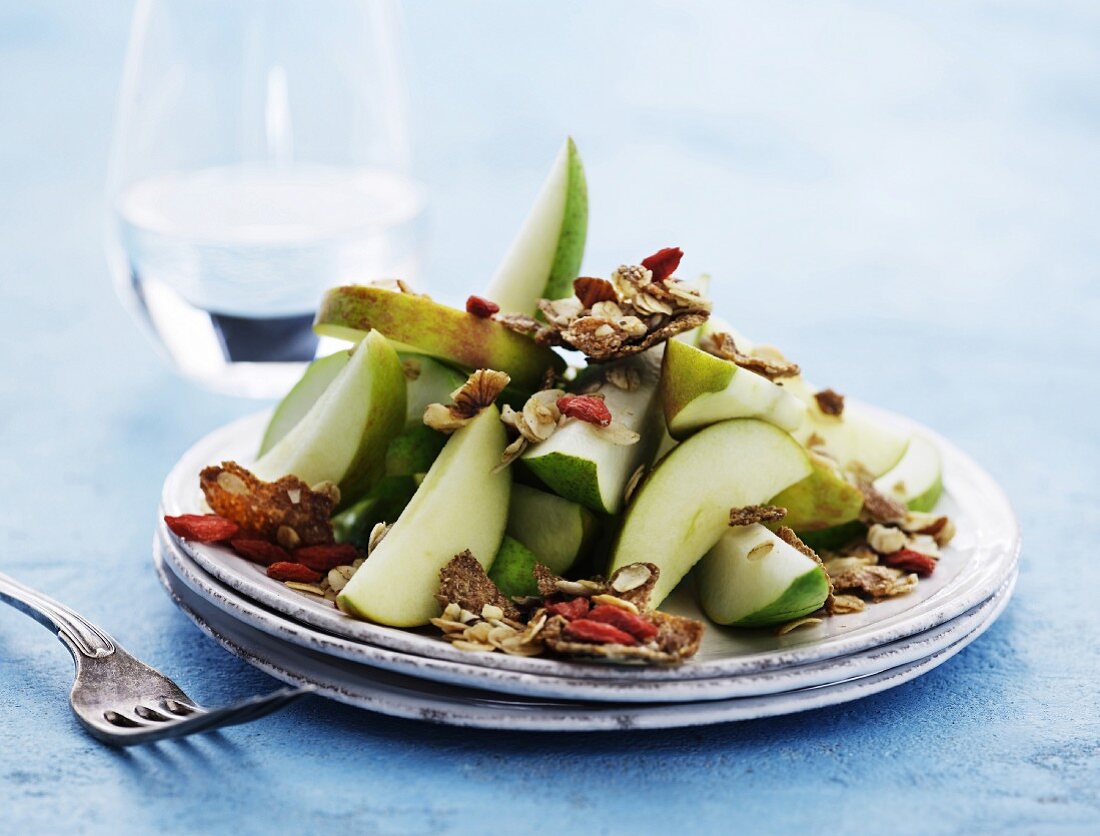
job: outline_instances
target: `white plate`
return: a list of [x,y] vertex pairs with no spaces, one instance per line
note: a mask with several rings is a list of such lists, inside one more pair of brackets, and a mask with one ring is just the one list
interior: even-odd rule
[[738,676],[666,681],[641,680],[631,677],[613,680],[531,674],[407,654],[327,634],[294,622],[251,601],[206,574],[172,541],[157,537],[153,551],[189,590],[231,617],[270,636],[304,648],[362,664],[442,683],[529,697],[578,700],[644,703],[713,700],[763,695],[830,684],[880,672],[923,659],[951,645],[989,619],[1011,593],[1015,575],[995,595],[955,619],[914,636],[837,659]]
[[[1017,522],[1006,497],[991,477],[951,443],[906,418],[871,409],[886,422],[927,435],[939,444],[944,458],[945,495],[938,508],[954,517],[959,533],[944,554],[933,577],[921,581],[917,592],[870,606],[862,613],[826,619],[823,624],[779,637],[771,631],[730,630],[709,625],[698,657],[677,668],[633,667],[478,653],[474,659],[430,634],[375,625],[347,617],[328,602],[304,596],[267,577],[261,568],[236,556],[227,548],[176,540],[205,571],[243,595],[291,618],[344,637],[405,653],[498,669],[543,675],[619,680],[626,675],[639,680],[674,680],[746,675],[842,657],[911,636],[950,621],[990,597],[1004,585],[1015,569],[1020,542]],[[183,456],[166,479],[162,495],[162,514],[193,513],[202,506],[197,474],[204,466],[232,458],[248,466],[268,418],[258,413],[210,433]],[[690,592],[682,585],[662,608],[688,615],[700,615]],[[162,536],[175,539],[160,522]]]
[[582,731],[674,728],[769,717],[833,705],[871,695],[902,684],[947,661],[987,629],[1009,599],[1007,594],[1000,597],[996,608],[973,631],[926,658],[882,672],[832,685],[786,692],[774,695],[711,701],[653,704],[577,703],[504,696],[419,679],[355,663],[293,645],[248,626],[220,610],[190,590],[172,574],[158,557],[155,562],[159,576],[182,611],[207,635],[250,664],[284,682],[315,685],[320,694],[345,703],[392,716],[457,726],[522,731]]

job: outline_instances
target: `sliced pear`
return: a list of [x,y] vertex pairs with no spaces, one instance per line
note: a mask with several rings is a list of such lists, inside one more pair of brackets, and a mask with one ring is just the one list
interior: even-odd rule
[[440,361],[423,355],[403,354],[402,361],[406,372],[407,388],[407,429],[423,425],[423,415],[428,405],[434,403],[447,403],[452,392],[462,385],[466,380],[466,375]]
[[572,294],[572,281],[579,275],[586,240],[588,208],[586,180],[582,163],[573,140],[569,138],[560,151],[532,209],[491,281],[485,295],[500,306],[503,311],[534,315],[540,298],[558,299]]
[[695,576],[701,605],[708,617],[717,624],[758,627],[779,624],[807,615],[821,608],[828,596],[830,588],[828,577],[820,564],[789,545],[762,525],[754,524],[729,529],[699,563]]
[[862,509],[863,501],[862,493],[845,479],[832,461],[810,451],[809,455],[813,469],[810,475],[769,500],[769,504],[786,508],[788,513],[781,523],[799,532],[824,529],[840,525],[857,519]]
[[311,485],[324,481],[337,482],[346,498],[358,497],[366,492],[383,473],[386,447],[404,426],[406,415],[405,375],[396,351],[381,333],[370,331],[356,348],[351,358],[301,420],[257,461],[252,469],[257,476],[270,482],[291,473]]
[[511,479],[510,468],[497,469],[508,440],[496,406],[490,407],[452,435],[407,507],[379,545],[339,594],[340,605],[347,611],[374,622],[397,627],[422,626],[441,611],[434,597],[439,587],[439,570],[456,555],[467,549],[488,569],[500,546],[507,519]]
[[596,516],[585,507],[561,497],[525,485],[515,484],[513,488],[506,532],[536,555],[538,560],[559,575],[564,575],[598,535],[599,527]]
[[910,440],[907,450],[899,463],[875,481],[875,487],[879,492],[900,502],[915,511],[930,511],[937,503],[942,493],[942,458],[938,448],[931,440],[915,434]]
[[563,359],[548,347],[538,345],[528,337],[510,330],[494,320],[483,318],[436,302],[425,296],[370,286],[345,286],[331,289],[323,297],[315,319],[314,329],[319,335],[352,341],[360,340],[364,333],[373,328],[387,336],[400,350],[424,354],[471,370],[489,368],[507,372],[515,386],[529,390],[536,390],[548,367],[560,371],[565,368]]
[[489,573],[489,577],[506,596],[526,596],[538,594],[538,587],[533,573],[536,563],[540,562],[539,558],[521,542],[505,534]]
[[333,517],[332,524],[337,541],[352,543],[365,547],[372,529],[379,522],[393,523],[398,518],[417,490],[418,480],[412,475],[384,476],[364,497]]
[[840,416],[827,415],[821,411],[814,397],[815,390],[801,378],[789,378],[782,381],[784,389],[800,398],[807,406],[806,421],[792,433],[801,443],[819,445],[845,470],[855,465],[860,465],[876,478],[898,464],[905,452],[909,441],[909,434],[885,425],[854,404],[847,404]]
[[310,364],[301,378],[276,407],[265,431],[258,454],[260,457],[269,450],[303,418],[350,360],[350,353],[346,351],[339,351],[333,354],[317,359]]
[[447,442],[447,436],[432,429],[421,423],[407,429],[391,441],[387,448],[385,458],[385,470],[388,475],[412,475],[426,473]]
[[[591,424],[580,421],[570,421],[556,431],[548,440],[530,447],[520,459],[523,465],[556,494],[600,513],[615,514],[622,508],[624,488],[637,467],[649,462],[659,438],[659,400],[658,395],[660,354],[651,350],[623,361],[623,367],[636,371],[640,379],[638,387],[631,391],[624,390],[609,382],[602,384],[596,393],[603,395],[614,421],[639,434],[641,439],[632,445],[615,444]],[[590,373],[603,374],[602,367]]]
[[613,552],[609,574],[627,564],[645,560],[659,566],[661,574],[650,603],[657,607],[702,556],[711,549],[728,528],[730,508],[761,504],[812,473],[809,455],[787,432],[757,419],[736,419],[715,424],[686,439],[662,460],[639,487],[625,513]]
[[661,376],[661,399],[668,431],[675,438],[683,438],[712,423],[733,418],[754,417],[766,420],[788,431],[798,428],[804,420],[807,407],[799,398],[762,376],[683,342],[671,341],[666,345]]

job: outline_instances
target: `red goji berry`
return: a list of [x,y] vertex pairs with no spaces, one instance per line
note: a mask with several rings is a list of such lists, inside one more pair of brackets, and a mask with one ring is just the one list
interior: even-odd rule
[[642,260],[642,265],[653,273],[653,281],[663,281],[671,276],[678,267],[683,256],[682,250],[678,247],[670,247],[662,249],[650,256]]
[[258,538],[233,538],[229,544],[237,554],[249,561],[265,566],[280,562],[293,562],[291,556],[280,546]]
[[294,552],[294,559],[315,571],[325,573],[338,566],[351,564],[359,556],[355,547],[350,544],[330,544],[326,545],[318,545],[300,548]]
[[221,542],[232,538],[239,530],[239,526],[230,520],[214,514],[200,515],[187,514],[178,516],[165,516],[164,520],[168,528],[179,537],[200,542],[208,543]]
[[581,597],[574,599],[552,603],[545,605],[546,611],[552,615],[560,615],[571,621],[575,619],[583,617],[588,613],[590,605],[588,599]]
[[609,624],[587,619],[579,619],[569,623],[564,629],[565,635],[583,641],[602,644],[636,645],[636,641],[633,636]]
[[471,314],[480,318],[487,318],[500,311],[500,306],[491,301],[475,295],[470,295],[466,302],[466,311]]
[[918,576],[926,577],[932,574],[936,566],[936,559],[928,555],[909,549],[902,549],[896,552],[883,556],[882,561],[885,565],[906,572],[915,572]]
[[612,283],[606,279],[590,277],[578,277],[573,283],[574,293],[586,310],[601,301],[618,301],[618,296]]
[[601,427],[608,427],[612,420],[612,416],[604,401],[597,397],[586,395],[577,396],[567,395],[558,399],[556,403],[558,408],[563,415],[583,421]]
[[278,581],[293,581],[307,583],[315,583],[321,581],[322,575],[301,564],[283,561],[274,563],[267,567],[267,576]]
[[586,617],[591,620],[608,624],[630,634],[640,641],[647,641],[655,637],[658,633],[658,628],[645,619],[626,610],[612,605],[598,605]]

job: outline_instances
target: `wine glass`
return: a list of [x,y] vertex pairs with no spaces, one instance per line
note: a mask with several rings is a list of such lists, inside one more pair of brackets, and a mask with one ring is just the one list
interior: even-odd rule
[[326,287],[381,277],[414,278],[423,241],[424,191],[410,176],[397,7],[388,0],[138,0],[119,99],[108,186],[108,253],[119,292],[179,372],[217,391],[265,398],[285,392],[319,350],[311,328],[312,314]]

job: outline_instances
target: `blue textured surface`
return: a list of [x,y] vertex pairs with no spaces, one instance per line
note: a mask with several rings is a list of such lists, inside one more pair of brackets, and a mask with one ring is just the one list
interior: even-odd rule
[[[0,831],[473,833],[535,828],[548,832],[749,831],[846,832],[1091,831],[1100,829],[1100,563],[1096,547],[1100,335],[1100,18],[1093,3],[880,3],[632,4],[416,3],[407,17],[420,170],[435,196],[431,287],[447,292],[444,276],[477,282],[491,270],[564,132],[574,132],[587,162],[593,207],[588,268],[595,272],[673,242],[689,253],[684,267],[714,272],[719,305],[744,329],[779,343],[821,382],[924,420],[966,448],[1002,482],[1020,512],[1026,539],[1017,597],[997,625],[958,657],[916,682],[854,704],[781,719],[670,733],[583,736],[470,733],[392,720],[313,698],[279,716],[202,740],[123,753],[103,749],[79,731],[64,700],[71,665],[54,638],[18,613],[0,610]],[[129,9],[126,3],[1,2],[0,7],[0,335],[0,469],[7,490],[0,505],[0,567],[67,600],[180,681],[201,701],[215,703],[269,689],[274,683],[205,640],[167,601],[151,569],[149,547],[160,481],[178,455],[207,430],[255,407],[183,385],[164,369],[112,296],[100,247],[100,194]]]

